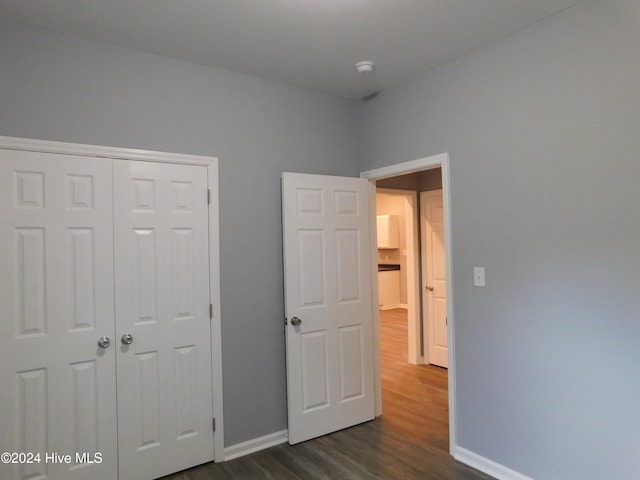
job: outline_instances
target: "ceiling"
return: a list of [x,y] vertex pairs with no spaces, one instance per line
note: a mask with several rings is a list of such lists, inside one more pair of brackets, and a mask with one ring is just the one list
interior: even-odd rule
[[[578,3],[583,0],[0,0],[0,16],[16,21],[112,44],[319,90],[350,98],[358,99],[487,44]],[[354,64],[362,59],[376,62],[375,72],[368,74],[357,74]]]

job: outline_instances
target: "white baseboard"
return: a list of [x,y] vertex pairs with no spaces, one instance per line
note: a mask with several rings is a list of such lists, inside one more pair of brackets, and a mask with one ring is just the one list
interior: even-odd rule
[[388,305],[380,305],[379,308],[381,310],[388,310],[400,308],[408,308],[403,306],[402,304],[390,304]]
[[533,479],[511,469],[461,447],[456,447],[453,455],[455,459],[465,464],[483,472],[499,480],[533,480]]
[[243,442],[224,448],[224,460],[226,461],[256,452],[288,441],[288,430],[284,430],[277,432]]
[[[498,480],[535,480],[529,477],[477,454],[461,447],[456,447],[453,455],[455,459],[482,472],[494,477]],[[227,461],[259,451],[288,441],[288,430],[280,431],[233,445],[224,449],[224,460]]]

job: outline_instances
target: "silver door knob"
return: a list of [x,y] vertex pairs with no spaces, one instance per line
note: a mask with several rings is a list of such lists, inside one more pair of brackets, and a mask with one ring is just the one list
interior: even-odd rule
[[108,348],[110,345],[111,341],[109,337],[105,336],[99,338],[97,343],[100,348]]
[[294,316],[291,320],[291,324],[294,326],[298,326],[301,325],[302,321],[300,318]]
[[131,334],[127,333],[122,335],[121,340],[122,344],[129,345],[133,342],[133,337]]

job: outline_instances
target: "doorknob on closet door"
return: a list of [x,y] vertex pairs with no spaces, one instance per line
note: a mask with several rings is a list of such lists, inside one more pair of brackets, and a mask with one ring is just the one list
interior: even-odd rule
[[103,336],[99,338],[97,343],[100,348],[105,348],[105,349],[109,347],[111,342],[110,338],[106,336]]
[[432,286],[426,286],[426,290],[431,291],[429,292],[433,292],[434,291],[434,287]]
[[122,335],[121,340],[122,344],[129,345],[133,342],[133,337],[131,334],[127,333]]
[[294,316],[291,320],[291,324],[294,326],[298,326],[301,325],[302,321],[300,318]]

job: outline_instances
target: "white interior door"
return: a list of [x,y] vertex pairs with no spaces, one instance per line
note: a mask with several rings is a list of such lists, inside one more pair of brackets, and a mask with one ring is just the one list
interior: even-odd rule
[[372,419],[374,415],[374,399],[371,294],[371,253],[369,223],[368,182],[362,179],[288,173],[282,175],[283,189],[283,228],[285,279],[286,336],[289,436],[289,442],[293,444]]
[[[150,479],[214,460],[212,394],[208,242],[207,177],[206,167],[116,160],[114,166],[115,264],[116,294],[116,329],[118,404],[118,439],[120,462],[120,480]],[[126,333],[132,336],[132,343],[126,346],[121,339]]]
[[[7,150],[0,150],[0,411],[0,452],[21,452],[34,455],[12,464],[0,463],[0,479],[97,479],[112,480],[117,477],[116,420],[115,345],[101,349],[97,343],[100,336],[114,337],[112,202],[111,163],[93,158]],[[60,455],[57,459],[46,457],[47,453]]]
[[446,263],[444,229],[444,215],[442,190],[421,192],[420,197],[421,201],[423,268],[423,283],[424,287],[423,304],[423,316],[426,320],[426,332],[425,344],[427,348],[428,363],[448,368],[448,350],[446,280]]

